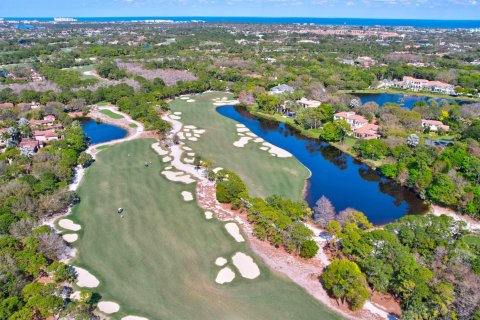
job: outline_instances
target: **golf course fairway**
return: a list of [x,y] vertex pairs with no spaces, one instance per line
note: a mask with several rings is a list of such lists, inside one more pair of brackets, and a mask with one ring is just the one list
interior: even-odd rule
[[[325,320],[340,319],[294,283],[268,270],[262,262],[254,256],[245,242],[237,243],[226,231],[223,223],[215,219],[206,220],[203,210],[193,201],[185,202],[181,194],[183,190],[195,194],[195,183],[187,185],[168,181],[160,172],[168,165],[151,149],[152,139],[142,139],[118,144],[103,150],[97,155],[97,159],[87,171],[77,191],[82,201],[72,209],[72,214],[67,218],[82,226],[78,232],[79,238],[73,245],[78,250],[77,257],[72,261],[73,265],[86,269],[100,281],[100,285],[90,290],[100,293],[102,301],[112,301],[120,304],[120,310],[110,315],[114,320],[128,315],[145,317],[151,320],[164,319],[223,319],[227,320],[244,319],[320,319]],[[237,252],[242,252],[254,258],[261,272],[258,278],[251,280],[243,278],[233,264],[231,257]],[[237,274],[232,283],[216,284],[215,279],[220,268],[214,263],[218,257],[227,258],[227,266]],[[122,218],[116,211],[120,207],[124,209]],[[271,157],[275,161],[285,160]],[[145,162],[152,162],[146,167]]]
[[214,167],[221,167],[235,172],[241,176],[247,186],[252,196],[265,197],[276,194],[299,201],[304,199],[302,198],[305,181],[309,175],[309,171],[294,157],[283,158],[275,157],[266,151],[261,150],[262,144],[250,141],[244,147],[237,147],[232,144],[240,138],[237,131],[237,122],[225,117],[218,113],[213,99],[226,97],[233,100],[233,95],[219,91],[190,96],[194,102],[179,98],[170,102],[172,112],[181,112],[181,122],[185,125],[193,125],[205,131],[197,141],[193,141],[186,139],[182,141],[202,158],[212,161]]

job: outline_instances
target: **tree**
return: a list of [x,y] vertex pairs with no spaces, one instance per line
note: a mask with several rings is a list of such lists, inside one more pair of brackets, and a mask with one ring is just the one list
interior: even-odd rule
[[90,154],[83,151],[84,152],[81,152],[79,156],[77,161],[78,165],[81,165],[82,167],[86,167],[90,165],[93,160],[93,158]]
[[419,136],[416,134],[410,134],[407,139],[407,145],[413,148],[417,147],[419,143]]
[[384,158],[388,153],[388,145],[382,140],[373,139],[371,140],[366,140],[360,141],[355,145],[355,149],[363,158],[367,159],[378,160]]
[[314,208],[313,218],[316,224],[317,224],[325,228],[329,223],[331,221],[335,219],[335,213],[336,215],[335,209],[332,204],[326,197],[322,195],[322,197],[318,200],[317,201]]
[[307,240],[301,243],[300,252],[300,256],[307,259],[313,258],[317,253],[319,249],[318,245],[317,244],[314,240]]
[[348,302],[352,310],[356,310],[361,309],[366,301],[369,297],[369,293],[367,283],[365,276],[361,271],[357,264],[346,259],[333,261],[322,275],[322,280],[326,289],[330,291],[335,298],[340,299],[344,302]]
[[323,128],[320,134],[321,137],[325,140],[330,142],[331,141],[343,141],[346,135],[351,132],[351,128],[349,124],[344,120],[340,119],[337,119],[332,122],[328,122]]
[[454,205],[457,201],[456,194],[455,185],[448,175],[444,174],[438,174],[431,184],[427,189],[427,193],[432,200],[443,203],[447,205]]

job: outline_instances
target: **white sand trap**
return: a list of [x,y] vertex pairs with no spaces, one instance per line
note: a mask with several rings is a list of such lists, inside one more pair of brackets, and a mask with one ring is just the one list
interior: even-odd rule
[[206,132],[206,130],[202,129],[197,129],[192,131],[196,134],[202,134]]
[[59,226],[64,229],[73,231],[77,231],[81,230],[81,226],[80,225],[73,222],[72,220],[68,219],[63,219],[58,222]]
[[212,170],[214,173],[218,173],[220,171],[224,169],[222,167],[218,167]]
[[120,306],[117,303],[109,301],[100,301],[97,306],[100,311],[107,314],[110,314],[118,312],[120,310]]
[[260,147],[261,150],[266,151],[270,149],[267,147]]
[[195,155],[195,153],[194,152],[190,152],[186,154],[189,156],[192,157],[196,156]]
[[162,159],[162,160],[164,163],[169,162],[173,159],[171,158],[173,157],[167,156]]
[[185,163],[192,164],[193,164],[194,160],[193,158],[184,158],[183,162]]
[[187,191],[182,191],[181,194],[185,202],[186,201],[192,201],[194,199],[192,193]]
[[222,257],[218,257],[215,262],[216,265],[222,267],[220,266],[224,266],[227,262],[227,259],[226,259]]
[[273,146],[268,152],[273,155],[281,158],[285,158],[292,157],[292,154],[289,152],[285,150],[275,146]]
[[62,237],[66,242],[71,243],[72,243],[78,240],[78,234],[66,234],[62,235]]
[[210,211],[205,211],[205,217],[208,221],[209,220],[213,218],[213,213]]
[[168,167],[166,167],[165,170],[171,170],[173,168],[170,166]]
[[183,96],[179,98],[182,100],[187,100],[191,98],[187,96]]
[[199,138],[200,138],[200,135],[198,134],[194,134],[194,137]]
[[247,127],[243,124],[236,124],[236,127],[240,128],[244,128]]
[[194,99],[190,99],[186,101],[189,103],[192,103],[196,101]]
[[131,315],[127,315],[129,316],[126,316],[120,319],[123,320],[149,320],[148,318]]
[[233,263],[243,277],[249,279],[253,279],[257,278],[260,274],[260,271],[257,265],[250,256],[247,255],[241,252],[237,252],[232,258]]
[[174,115],[180,115],[183,113],[181,112],[174,112]]
[[257,135],[252,132],[247,132],[246,134],[249,136],[253,137],[257,137]]
[[182,132],[178,132],[177,135],[180,140],[184,140],[185,138],[184,133]]
[[183,146],[183,149],[186,151],[192,151],[192,148],[191,148],[187,146]]
[[160,144],[158,142],[151,145],[151,146],[154,151],[158,153],[157,154],[161,155],[165,155],[169,153],[169,152],[161,148]]
[[183,172],[175,172],[166,170],[161,172],[168,180],[176,182],[181,182],[187,184],[189,184],[194,182],[196,181],[189,176],[191,175],[186,174]]
[[224,225],[229,234],[238,242],[244,242],[245,240],[243,236],[241,234],[238,225],[235,223],[231,222]]
[[183,131],[186,132],[190,132],[191,129],[187,128],[183,128]]
[[169,117],[174,120],[181,120],[181,117],[176,115],[170,115]]
[[225,267],[219,271],[215,280],[216,283],[221,284],[232,282],[235,277],[235,273],[228,267]]
[[237,133],[237,135],[241,137],[245,136],[245,134],[241,133]]
[[239,127],[238,129],[237,127],[237,132],[241,133],[243,132],[247,132],[251,131],[247,128],[243,128]]
[[198,138],[196,137],[189,137],[188,140],[191,141],[198,141]]
[[257,138],[253,141],[256,143],[259,143],[264,142],[264,139],[262,138]]
[[239,140],[234,142],[233,145],[236,147],[242,148],[243,147],[253,138],[250,137],[241,137]]
[[100,282],[99,281],[96,277],[86,270],[82,268],[73,266],[74,269],[77,274],[77,277],[76,284],[80,287],[94,288],[98,286]]
[[197,129],[197,127],[193,125],[187,125],[185,126],[184,127],[184,128],[191,129]]
[[185,135],[187,137],[192,137],[192,134],[188,132],[186,132]]
[[222,97],[222,100],[228,100],[228,97]]

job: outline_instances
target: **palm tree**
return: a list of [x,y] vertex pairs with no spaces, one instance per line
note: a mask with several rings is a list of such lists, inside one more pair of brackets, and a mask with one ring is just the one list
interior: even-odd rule
[[408,138],[407,139],[407,145],[411,147],[411,148],[415,148],[419,143],[419,136],[416,134],[410,134]]

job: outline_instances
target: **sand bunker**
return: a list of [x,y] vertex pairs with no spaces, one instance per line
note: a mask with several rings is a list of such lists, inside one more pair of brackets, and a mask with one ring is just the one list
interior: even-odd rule
[[62,235],[62,237],[66,242],[71,243],[76,242],[74,241],[78,240],[78,235],[76,234],[66,234]]
[[241,132],[239,133],[243,132],[247,132],[251,131],[247,128],[243,127],[239,127],[238,129],[237,127],[237,132]]
[[117,303],[109,301],[100,301],[97,306],[100,311],[107,314],[115,313],[119,311],[120,310],[120,306]]
[[191,141],[198,141],[198,138],[196,137],[189,137],[188,140]]
[[181,96],[180,99],[183,100],[188,100],[191,98],[187,96]]
[[192,201],[194,199],[192,193],[187,191],[182,191],[181,194],[185,202],[186,201]]
[[192,134],[188,132],[186,132],[185,135],[187,137],[192,137]]
[[59,221],[58,225],[62,228],[68,230],[74,231],[78,231],[81,230],[81,226],[80,225],[73,222],[72,220],[68,219],[63,219]]
[[256,143],[259,143],[264,142],[264,139],[262,138],[257,138],[253,141]]
[[192,131],[196,134],[202,134],[206,132],[206,130],[202,129],[196,129]]
[[195,180],[190,177],[190,175],[184,173],[186,172],[177,172],[165,170],[161,172],[168,180],[176,182],[181,182],[187,184],[189,184],[195,182]]
[[250,137],[241,137],[239,140],[234,142],[233,145],[236,147],[242,148],[243,147],[253,138]]
[[154,151],[158,154],[161,155],[165,155],[169,153],[169,152],[163,149],[162,148],[158,142],[151,145],[151,146]]
[[228,267],[225,267],[219,271],[215,280],[216,283],[221,284],[232,282],[235,277],[235,273]]
[[192,164],[193,164],[194,160],[193,158],[184,158],[183,162],[185,163]]
[[169,156],[167,156],[162,159],[162,160],[164,163],[169,162],[173,159]]
[[197,127],[193,125],[187,125],[185,126],[184,127],[184,128],[191,129],[196,129]]
[[215,262],[216,265],[222,267],[220,266],[224,266],[227,262],[227,260],[226,259],[222,257],[218,257]]
[[178,132],[177,135],[180,140],[184,140],[185,138],[184,133],[182,132]]
[[194,99],[190,99],[186,101],[190,103],[196,102],[195,101]]
[[181,117],[179,116],[174,115],[170,115],[169,117],[174,120],[181,120]]
[[[292,157],[292,155],[291,153],[272,144],[267,142],[265,142],[264,141],[263,146],[271,150],[267,151],[273,156],[276,156],[282,158]],[[259,149],[266,150],[263,147]]]
[[130,315],[128,316],[124,316],[126,317],[121,318],[121,320],[149,320],[148,318],[136,316]]
[[192,151],[192,148],[191,148],[187,146],[183,146],[183,149],[186,151]]
[[239,228],[236,223],[231,222],[224,225],[229,234],[238,242],[243,242],[245,241],[243,237],[240,232]]
[[73,292],[70,296],[70,298],[71,300],[80,301],[81,297],[81,293],[80,291],[77,291]]
[[222,167],[218,167],[212,170],[214,173],[218,173],[220,171],[224,169]]
[[174,115],[180,115],[183,113],[181,112],[174,112]]
[[195,153],[191,152],[190,152],[186,154],[189,156],[192,157],[196,156],[195,155]]
[[205,217],[208,221],[209,220],[213,218],[213,213],[210,211],[205,211]]
[[244,128],[247,127],[243,124],[236,124],[236,127],[240,128]]
[[248,134],[246,135],[253,137],[257,137],[257,135],[251,132],[249,132],[245,134]]
[[79,287],[83,287],[92,288],[98,287],[99,283],[100,283],[98,279],[89,272],[86,270],[82,268],[73,266],[74,269],[77,275],[77,278],[76,283]]
[[237,252],[232,258],[233,263],[243,277],[249,279],[253,279],[257,278],[260,274],[260,271],[257,265],[250,256],[240,252]]

